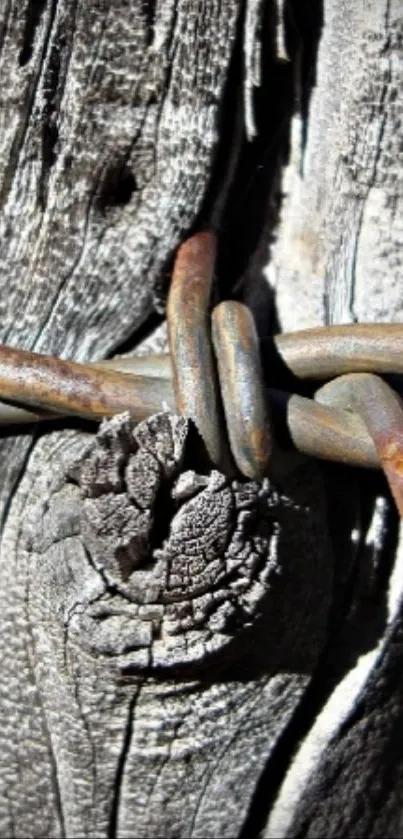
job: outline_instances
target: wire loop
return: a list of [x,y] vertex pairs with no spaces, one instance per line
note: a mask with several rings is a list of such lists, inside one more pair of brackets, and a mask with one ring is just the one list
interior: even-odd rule
[[273,446],[273,438],[267,398],[263,378],[258,338],[251,313],[245,306],[235,301],[224,301],[213,309],[212,318],[212,337],[218,368],[218,375],[224,407],[227,429],[234,459],[241,473],[252,479],[258,479],[268,474]]
[[[233,471],[231,454],[239,471],[247,478],[258,479],[271,472],[274,438],[307,455],[353,465],[383,468],[399,510],[403,517],[403,410],[399,395],[375,373],[403,373],[403,324],[364,324],[324,327],[276,336],[259,344],[251,312],[237,301],[223,301],[210,313],[210,299],[216,248],[214,233],[202,231],[185,242],[177,252],[167,307],[167,316],[171,355],[116,359],[84,365],[0,345],[0,398],[7,401],[0,402],[0,425],[13,425],[69,415],[99,419],[127,409],[136,422],[160,410],[175,410],[194,419],[213,464],[230,475]],[[282,384],[275,377],[276,369],[288,370],[298,386],[298,379],[333,379],[318,390],[313,399],[267,387],[262,372],[261,353],[273,373],[272,386]]]
[[338,377],[325,385],[316,393],[315,398],[322,403],[356,412],[361,416],[374,443],[381,465],[386,476],[400,515],[403,517],[403,407],[400,399],[388,384],[376,375],[367,373],[353,373]]

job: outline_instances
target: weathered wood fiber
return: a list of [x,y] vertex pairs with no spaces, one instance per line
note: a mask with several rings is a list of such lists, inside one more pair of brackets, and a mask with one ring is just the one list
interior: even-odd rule
[[[38,744],[45,752],[36,758],[49,766],[39,785],[33,768],[18,772],[14,731],[2,745],[3,761],[14,783],[4,778],[0,809],[2,836],[16,829],[18,835],[108,836],[232,836],[240,832],[257,780],[310,677],[324,638],[332,576],[326,544],[325,519],[316,470],[305,465],[291,474],[285,495],[269,484],[229,482],[216,472],[201,476],[182,467],[189,443],[187,421],[160,415],[133,430],[124,415],[104,424],[94,441],[74,432],[47,436],[37,445],[9,516],[7,529],[9,566],[15,571],[15,599],[2,604],[3,622],[17,614],[28,657],[28,671],[38,693]],[[11,707],[10,727],[17,711]]]
[[[269,269],[270,280],[275,286],[282,327],[286,329],[315,325],[322,322],[339,323],[370,320],[402,320],[402,152],[402,59],[401,48],[403,7],[401,0],[369,0],[363,3],[327,0],[323,5],[323,21],[316,65],[305,67],[312,44],[301,42],[299,106],[293,120],[291,152],[283,183],[285,192],[281,222]],[[304,10],[295,24],[302,27]]]
[[[186,425],[164,418],[137,431],[138,446],[126,424],[107,426],[86,457],[90,439],[77,431],[2,441],[2,530],[0,606],[1,710],[0,833],[4,836],[139,836],[234,835],[242,827],[259,774],[300,697],[323,644],[332,571],[318,475],[290,478],[281,498],[276,488],[226,484],[219,475],[192,476],[188,468],[180,475]],[[218,145],[225,89],[236,40],[240,54],[244,38],[247,71],[245,85],[251,134],[254,52],[259,26],[259,5],[236,2],[89,3],[72,0],[3,3],[0,10],[1,133],[0,170],[0,224],[2,251],[0,338],[6,343],[87,359],[109,352],[146,320],[177,244],[195,221],[208,191]],[[214,187],[219,205],[226,182],[225,165]],[[237,151],[237,137],[231,137],[230,157]]]
[[[0,125],[0,220],[1,258],[0,341],[81,359],[104,355],[131,334],[152,310],[155,286],[169,279],[164,270],[181,238],[195,220],[207,188],[217,147],[220,110],[240,11],[239,2],[218,3],[166,2],[158,4],[116,0],[112,3],[69,0],[15,0],[0,4],[0,76],[1,80]],[[20,442],[4,461],[0,499],[6,506],[23,461],[24,444]]]
[[[397,545],[397,523],[381,477],[338,469],[325,473],[326,489],[314,464],[301,464],[279,485],[230,482],[200,466],[198,443],[185,421],[159,414],[133,432],[125,417],[116,418],[99,431],[47,431],[1,440],[0,661],[0,837],[148,837],[344,835],[403,835],[400,793],[401,550]],[[0,5],[0,341],[84,360],[104,356],[126,341],[161,347],[165,342],[164,325],[143,343],[163,296],[175,247],[200,219],[219,220],[240,153],[256,162],[256,171],[273,170],[273,184],[267,183],[267,205],[278,202],[281,213],[275,241],[272,230],[268,274],[282,327],[339,321],[401,318],[401,217],[401,2],[296,2],[193,0],[4,0]],[[268,56],[276,48],[285,73],[294,74],[295,115],[291,123],[290,156],[281,193],[275,142],[262,149],[262,115],[280,77],[267,78]],[[243,101],[243,126],[256,145],[242,145],[234,102]],[[267,136],[286,134],[283,114]],[[233,193],[254,195],[253,177]],[[227,94],[234,83],[243,88],[243,96]]]
[[[276,288],[279,319],[285,329],[332,322],[401,321],[403,315],[402,246],[402,159],[403,63],[402,59],[403,7],[401,2],[340,3],[326,1],[310,106],[294,117],[290,162],[285,177],[286,195],[269,275]],[[402,560],[401,534],[384,484],[369,476],[360,480],[361,514],[349,522],[353,476],[332,470],[330,476],[333,488],[333,544],[339,560],[355,545],[355,568],[347,586],[328,649],[316,681],[316,707],[313,700],[299,730],[300,746],[284,754],[285,778],[274,796],[270,778],[265,782],[266,806],[272,805],[264,836],[403,836],[401,773],[403,746],[400,730],[403,716],[400,678],[403,662],[401,646]]]
[[2,82],[0,174],[1,189],[2,282],[7,290],[0,301],[1,340],[81,358],[104,353],[136,328],[152,305],[152,291],[175,247],[194,220],[204,198],[217,145],[219,113],[241,6],[240,2],[175,2],[151,3],[97,0],[90,3],[77,0],[17,0],[3,4],[0,11],[2,31],[0,70]]

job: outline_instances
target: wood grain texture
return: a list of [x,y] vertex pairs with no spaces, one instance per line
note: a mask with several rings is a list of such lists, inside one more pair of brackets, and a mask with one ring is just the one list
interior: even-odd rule
[[[83,360],[105,355],[132,334],[153,310],[155,288],[168,282],[166,264],[200,210],[217,150],[220,111],[241,8],[238,0],[224,4],[217,2],[165,2],[157,4],[116,0],[112,3],[69,0],[11,0],[0,5],[0,121],[0,218],[1,258],[0,341]],[[5,443],[0,494],[0,508],[6,508],[31,444],[20,439],[14,444]]]
[[[166,419],[151,421],[132,436],[125,420],[105,427],[95,444],[81,432],[13,438],[2,442],[2,530],[0,608],[1,710],[0,834],[6,836],[165,836],[232,835],[241,829],[259,775],[301,696],[324,640],[331,574],[320,478],[310,467],[306,479],[294,475],[282,494],[269,484],[229,486],[221,475],[181,472],[187,424]],[[196,219],[208,190],[219,139],[220,110],[239,27],[246,26],[247,55],[246,96],[253,95],[252,65],[259,18],[259,3],[246,16],[241,2],[174,0],[156,4],[51,0],[35,3],[22,0],[1,5],[0,54],[2,83],[0,177],[0,218],[3,292],[0,305],[0,337],[3,342],[81,359],[104,355],[136,331],[149,314],[175,248]],[[220,171],[216,191],[220,202],[225,175]]]
[[[314,77],[308,82],[300,61],[300,106],[293,120],[291,155],[284,179],[286,195],[268,277],[276,288],[279,319],[285,329],[328,323],[402,320],[402,115],[403,111],[401,42],[403,30],[403,7],[401,2],[338,3],[328,0],[324,4]],[[337,561],[352,556],[352,576],[343,596],[344,605],[335,622],[316,683],[318,705],[301,721],[299,749],[286,751],[287,768],[273,798],[264,836],[403,836],[400,768],[403,751],[399,729],[403,711],[400,695],[401,650],[402,556],[401,534],[386,488],[375,476],[367,482],[330,469],[330,524]],[[274,793],[266,781],[266,798]],[[358,516],[351,515],[355,504]]]
[[[133,431],[125,416],[115,418],[98,431],[48,431],[1,440],[0,661],[0,837],[231,836],[402,835],[400,776],[402,551],[395,514],[380,476],[332,470],[322,478],[312,463],[299,464],[280,485],[231,482],[201,466],[197,439],[186,421],[159,414]],[[230,129],[241,122],[228,108],[228,85],[243,86],[245,133],[259,132],[256,86],[261,81],[260,110],[271,84],[258,74],[260,47],[265,58],[277,43],[277,56],[294,74],[296,102],[279,224],[268,270],[282,327],[355,320],[400,319],[401,166],[401,1],[279,3],[233,0],[112,0],[6,0],[0,4],[0,224],[1,260],[0,341],[83,360],[105,356],[129,338],[139,352],[166,345],[164,324],[143,342],[145,323],[163,300],[174,250],[201,217],[219,218],[241,145]],[[272,200],[280,172],[276,171],[265,198]]]
[[3,36],[0,59],[3,131],[0,161],[3,262],[2,282],[7,290],[0,307],[1,338],[5,342],[82,358],[104,353],[134,331],[152,305],[153,290],[165,264],[200,210],[218,140],[218,115],[236,31],[240,2],[185,2],[145,3],[116,0],[112,3],[54,0],[38,3],[16,0],[3,7]]
[[[323,5],[323,18],[316,66],[310,68],[311,80],[301,78],[307,44],[301,43],[299,108],[293,120],[291,153],[284,180],[285,196],[278,236],[269,270],[270,281],[275,285],[282,326],[286,329],[329,323],[402,319],[402,271],[400,254],[402,245],[402,197],[401,134],[403,65],[401,51],[402,25],[402,5],[400,0],[372,0],[362,3],[326,1]],[[307,104],[308,85],[314,85]]]
[[[37,835],[39,823],[49,836],[234,836],[240,831],[257,781],[309,678],[324,638],[332,575],[328,563],[324,513],[320,506],[320,477],[310,465],[292,473],[286,495],[269,484],[227,482],[217,471],[203,476],[181,468],[190,441],[187,421],[161,414],[132,430],[128,415],[104,423],[95,441],[73,432],[45,437],[36,447],[8,519],[9,563],[19,568],[20,597],[30,638],[30,673],[41,702],[39,740],[54,769],[53,779],[41,778],[42,795],[28,799],[26,786],[29,779],[36,790],[37,778],[3,779],[1,834]],[[10,731],[10,741],[1,743],[6,765],[10,766],[16,735]],[[10,605],[3,604],[3,636],[10,630]],[[48,813],[49,827],[44,822],[43,809]]]
[[[66,0],[13,0],[0,4],[0,199],[1,271],[0,341],[82,359],[103,355],[135,331],[152,310],[155,286],[166,281],[165,265],[197,215],[205,195],[218,142],[219,115],[241,7],[239,2],[105,2]],[[116,693],[113,681],[99,684],[101,701],[87,689],[87,707],[82,707],[80,677],[65,675],[64,662],[51,652],[52,634],[45,629],[42,651],[37,652],[28,607],[28,569],[19,553],[16,530],[7,526],[13,495],[18,501],[17,531],[23,519],[25,495],[17,490],[33,448],[32,436],[1,442],[2,587],[1,639],[2,683],[1,689],[3,770],[1,774],[0,830],[3,836],[68,835],[114,835],[118,810],[114,789],[126,737],[131,699]],[[51,690],[46,703],[39,673],[40,667],[49,668],[45,691]],[[100,785],[96,782],[97,763],[108,765]],[[48,586],[32,598],[42,603]],[[64,790],[71,791],[71,803],[64,800]],[[85,557],[79,552],[75,561],[85,563]],[[98,677],[90,667],[88,681]],[[94,759],[95,741],[101,753]],[[91,731],[99,725],[98,739]]]

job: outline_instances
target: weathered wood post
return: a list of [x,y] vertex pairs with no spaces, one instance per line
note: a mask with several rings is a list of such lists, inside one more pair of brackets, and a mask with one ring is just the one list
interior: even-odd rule
[[[216,471],[199,470],[188,421],[162,414],[133,429],[126,417],[115,418],[100,429],[56,426],[3,435],[1,442],[0,727],[0,837],[168,837],[280,835],[403,835],[401,809],[401,564],[396,517],[382,477],[321,468],[300,460],[281,484],[228,481]],[[234,289],[258,310],[257,320],[267,330],[275,315],[281,328],[336,322],[401,319],[402,4],[399,0],[339,3],[335,0],[273,3],[268,0],[149,0],[4,0],[0,5],[0,154],[1,342],[81,360],[167,345],[162,316],[173,253],[184,237],[198,225],[209,224],[218,230],[220,292]]]

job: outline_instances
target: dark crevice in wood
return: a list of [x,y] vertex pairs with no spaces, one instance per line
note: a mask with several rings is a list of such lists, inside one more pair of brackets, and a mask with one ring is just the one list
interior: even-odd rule
[[232,183],[236,174],[243,133],[243,101],[244,47],[243,43],[245,22],[245,4],[243,2],[237,24],[236,35],[224,90],[220,107],[217,131],[219,140],[211,167],[211,173],[203,204],[196,218],[191,232],[210,227],[216,228],[219,235],[222,224],[222,216],[226,211]]
[[26,7],[25,16],[25,23],[23,37],[23,41],[19,56],[19,65],[22,67],[26,65],[30,60],[32,56],[34,43],[36,32],[42,16],[47,0],[29,0]]
[[107,832],[107,839],[115,839],[117,831],[119,812],[119,807],[127,757],[129,752],[132,737],[135,708],[138,697],[139,690],[137,690],[131,700],[130,700],[125,730],[121,750],[118,761],[114,787],[112,803]]
[[[317,691],[323,690],[328,696],[334,687],[355,664],[358,656],[364,654],[375,647],[385,630],[387,619],[387,600],[391,568],[391,558],[396,552],[398,538],[399,522],[396,510],[388,491],[382,474],[377,472],[361,473],[357,470],[339,470],[338,492],[346,492],[346,488],[356,472],[356,493],[360,506],[360,518],[359,527],[361,538],[349,570],[340,565],[339,559],[344,560],[339,548],[340,542],[336,536],[336,531],[341,531],[339,510],[331,507],[332,492],[328,484],[327,491],[329,499],[329,519],[336,560],[333,602],[329,620],[328,645],[323,654],[320,669],[320,678],[316,676],[313,684]],[[381,550],[368,544],[366,537],[370,527],[374,510],[374,498],[378,496],[389,496],[389,504],[385,518]],[[343,537],[346,542],[349,532],[347,521]]]
[[306,0],[302,3],[297,0],[290,0],[285,6],[287,38],[287,47],[295,56],[295,79],[296,99],[302,119],[302,154],[301,158],[303,162],[307,140],[308,130],[309,106],[312,92],[316,84],[316,59],[324,22],[323,0]]
[[153,41],[154,35],[154,27],[156,4],[156,0],[142,0],[142,12],[145,18],[147,26],[147,30],[146,47],[150,47]]
[[[178,48],[178,43],[175,39],[175,34],[177,30],[177,26],[178,8],[175,2],[170,13],[170,20],[171,24],[169,32],[166,35],[167,41],[166,52],[170,59],[165,71],[164,88],[167,94],[171,87],[173,70],[175,61],[176,51]],[[159,130],[160,119],[163,109],[163,102],[161,98],[159,105],[159,115],[157,133]],[[180,103],[172,95],[172,103],[176,108]]]
[[[87,548],[85,544],[83,544],[83,549],[86,560],[88,564],[92,569],[101,579],[104,586],[104,591],[100,596],[101,599],[106,591],[113,596],[117,593],[124,598],[126,596],[123,590],[120,590],[117,586],[110,582],[107,575],[102,567],[98,567],[94,561],[92,556],[90,552]],[[99,598],[98,594],[92,602],[96,602]],[[75,482],[71,481],[73,483]]]
[[64,21],[56,24],[54,35],[52,35],[58,0],[53,5],[47,41],[44,51],[44,71],[41,88],[41,92],[43,104],[40,115],[41,122],[42,160],[41,174],[38,183],[38,200],[42,211],[46,205],[50,172],[56,161],[57,157],[59,134],[57,122],[71,51],[72,40],[74,35],[77,0],[72,3],[69,11],[71,16],[69,28]]
[[109,167],[104,176],[97,202],[97,208],[104,214],[108,207],[123,206],[128,204],[133,194],[138,189],[135,176],[126,162],[122,163],[116,162]]
[[[8,516],[14,500],[19,488],[20,484],[24,477],[29,459],[36,442],[36,439],[33,433],[27,449],[24,454],[22,461],[19,463],[18,470],[15,475],[13,481],[8,490],[8,495],[7,500],[3,508],[0,523],[0,533],[3,533],[7,522]],[[4,437],[8,437],[7,432],[8,428],[5,432]]]
[[[261,26],[262,53],[261,74],[261,85],[253,91],[253,110],[257,133],[253,140],[248,139],[243,128],[240,150],[233,178],[223,209],[220,227],[220,243],[217,270],[220,296],[224,298],[230,296],[241,297],[255,311],[258,329],[261,334],[269,334],[278,328],[275,322],[272,294],[263,275],[263,269],[267,262],[268,252],[281,205],[281,173],[289,152],[289,140],[290,124],[295,102],[293,70],[293,55],[290,62],[280,61],[276,58],[276,13],[272,4],[264,4]],[[234,72],[233,85],[238,92],[240,83]],[[241,42],[241,72],[243,73],[243,46]]]
[[199,475],[209,476],[212,466],[210,458],[203,439],[193,421],[189,419],[189,427],[182,467],[182,472],[189,470],[194,471]]
[[[16,425],[6,425],[0,427],[0,442],[15,439],[26,437],[34,434],[37,427],[35,423],[30,424],[26,424]],[[47,431],[49,428],[48,424],[45,420],[45,424]],[[14,403],[10,403],[14,405]]]
[[43,37],[43,42],[40,59],[38,60],[36,73],[29,85],[26,92],[25,101],[20,107],[20,111],[23,116],[14,137],[11,148],[7,167],[3,178],[3,182],[0,187],[0,208],[5,205],[13,182],[15,172],[18,170],[18,161],[29,127],[41,78],[41,73],[44,61],[50,40],[56,13],[57,4],[58,0],[52,0],[47,27]]
[[[396,552],[398,538],[399,522],[394,505],[391,500],[382,549],[375,574],[371,576],[368,567],[370,561],[368,546],[362,541],[349,574],[346,568],[335,565],[334,598],[329,616],[328,643],[322,654],[313,678],[291,722],[280,738],[262,774],[239,839],[258,836],[261,831],[300,743],[306,738],[315,720],[337,685],[356,663],[359,656],[374,648],[385,630],[387,618],[386,603],[391,567],[391,558]],[[362,473],[358,470],[348,470],[348,477],[345,468],[331,465],[329,469],[335,492],[345,492],[348,484],[357,480],[356,495],[365,502],[361,505],[361,529],[364,536],[369,526],[373,511],[373,500],[376,495],[387,493],[383,476],[375,472]],[[329,514],[332,543],[335,547],[336,560],[340,555],[337,546],[341,538],[348,539],[350,522],[343,520],[344,529],[341,533],[339,511],[334,510],[332,530],[332,511],[330,507]]]
[[39,200],[42,210],[46,205],[48,182],[50,171],[56,160],[56,146],[58,139],[57,116],[57,103],[61,69],[61,54],[65,47],[64,39],[56,38],[53,42],[49,59],[44,76],[43,87],[44,106],[42,112],[41,126],[42,142],[42,170],[39,185]]
[[[153,564],[155,550],[162,548],[165,541],[169,536],[172,520],[175,514],[177,507],[172,497],[172,487],[173,481],[166,481],[161,482],[155,501],[154,515],[154,519],[150,534],[149,564]],[[147,567],[147,562],[144,562],[143,567]]]
[[3,50],[3,46],[6,34],[9,26],[10,18],[11,4],[12,0],[2,0],[3,10],[2,18],[0,18],[0,55]]
[[248,269],[250,262],[260,245],[263,233],[265,240],[264,256],[267,257],[268,234],[276,222],[279,201],[278,186],[279,169],[284,162],[288,153],[288,135],[293,106],[292,63],[279,62],[275,57],[275,18],[272,4],[265,4],[262,22],[262,43],[261,86],[253,90],[253,108],[257,134],[253,140],[248,140],[244,132],[238,163],[224,209],[220,233],[219,273],[220,291],[226,297]]
[[[55,810],[59,821],[60,829],[60,839],[66,839],[67,834],[63,809],[63,785],[59,776],[57,757],[52,739],[50,726],[42,694],[38,689],[38,706],[43,730],[46,740],[51,776],[51,781],[55,802]],[[35,651],[35,638],[29,618],[28,602],[29,598],[29,590],[28,588],[26,601],[27,613],[27,631],[32,649]],[[33,657],[29,657],[29,669],[32,680],[32,685],[36,685],[34,659],[35,661],[35,652]],[[26,690],[29,687],[25,685]]]

